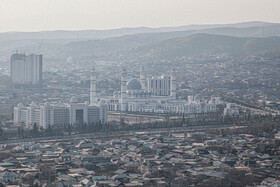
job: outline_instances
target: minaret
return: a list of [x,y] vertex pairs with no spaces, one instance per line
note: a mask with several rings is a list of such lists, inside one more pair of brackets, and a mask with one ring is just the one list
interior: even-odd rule
[[172,99],[176,99],[176,74],[174,68],[171,72],[171,86],[170,91],[171,89],[170,95]]
[[127,109],[127,100],[126,102],[127,94],[126,88],[127,78],[127,73],[125,69],[124,68],[121,74],[121,111],[126,111]]
[[140,71],[140,78],[141,88],[142,90],[146,90],[146,76],[143,66]]
[[95,70],[96,69],[92,68],[91,72],[91,76],[90,91],[90,104],[91,106],[95,105],[97,100],[96,87],[96,75]]

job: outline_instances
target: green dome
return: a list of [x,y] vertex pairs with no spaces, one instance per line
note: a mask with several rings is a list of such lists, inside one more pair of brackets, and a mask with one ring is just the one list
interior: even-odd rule
[[127,82],[126,87],[127,85],[127,90],[141,90],[141,85],[138,79],[134,78],[132,79],[131,79]]

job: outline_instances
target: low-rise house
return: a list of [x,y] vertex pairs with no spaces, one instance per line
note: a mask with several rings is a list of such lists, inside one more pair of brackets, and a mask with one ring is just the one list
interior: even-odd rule
[[0,181],[4,183],[12,183],[16,181],[17,174],[13,172],[5,171],[1,173],[0,174]]

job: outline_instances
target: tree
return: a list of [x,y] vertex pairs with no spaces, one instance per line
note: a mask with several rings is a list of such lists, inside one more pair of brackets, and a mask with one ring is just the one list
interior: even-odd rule
[[126,124],[123,118],[121,118],[120,123],[121,129],[123,130]]
[[0,137],[1,139],[5,137],[2,136],[4,136],[4,132],[2,128],[0,126]]
[[185,123],[185,117],[183,112],[182,124],[183,123]]
[[40,130],[41,137],[42,136],[44,136],[44,129],[41,125]]
[[33,137],[38,137],[39,135],[39,131],[36,123],[34,123],[31,134],[32,134]]
[[40,166],[40,171],[42,172],[40,176],[40,181],[44,180],[45,181],[49,182],[53,182],[55,173],[54,172],[53,168],[50,165],[44,164]]
[[53,136],[53,130],[51,126],[49,125],[47,129],[46,130],[46,135],[49,136]]
[[19,126],[17,129],[17,133],[18,137],[21,137],[21,128]]

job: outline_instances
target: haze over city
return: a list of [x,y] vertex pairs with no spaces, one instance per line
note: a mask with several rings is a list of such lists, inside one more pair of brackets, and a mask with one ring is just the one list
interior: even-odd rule
[[186,187],[280,187],[280,25],[279,0],[129,0],[2,0],[0,4],[0,187],[50,187],[54,186],[61,187],[167,187],[171,186]]
[[0,10],[0,32],[17,31],[31,31],[54,30],[77,30],[100,29],[109,29],[125,27],[153,27],[176,26],[195,24],[219,24],[243,22],[253,21],[276,22],[280,22],[280,17],[278,11],[280,4],[279,0],[234,0],[236,1],[227,0],[223,1],[219,0],[211,0],[207,1],[203,0],[138,0],[84,0],[80,1],[74,0],[39,0],[27,0],[23,1],[19,0],[2,0]]

